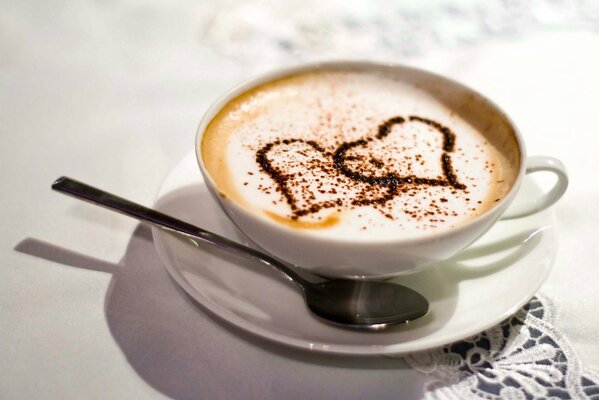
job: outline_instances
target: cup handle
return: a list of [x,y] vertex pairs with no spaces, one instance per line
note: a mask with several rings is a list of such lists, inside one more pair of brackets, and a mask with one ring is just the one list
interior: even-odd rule
[[568,186],[569,179],[565,167],[561,161],[553,157],[545,156],[533,156],[526,159],[526,174],[542,171],[548,171],[557,175],[558,179],[552,188],[546,193],[534,198],[530,198],[519,203],[516,207],[508,208],[507,212],[503,214],[502,219],[510,219],[523,217],[540,211],[552,205],[563,196]]

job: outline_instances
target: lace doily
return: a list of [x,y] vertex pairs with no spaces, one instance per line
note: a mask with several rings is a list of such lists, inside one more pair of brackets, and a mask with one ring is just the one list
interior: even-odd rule
[[544,297],[539,296],[532,299],[526,306],[513,316],[500,324],[469,339],[428,351],[411,354],[405,358],[410,366],[431,376],[425,387],[425,399],[518,399],[599,399],[599,380],[596,375],[582,369],[580,361],[569,343],[553,326],[555,311],[550,301]]

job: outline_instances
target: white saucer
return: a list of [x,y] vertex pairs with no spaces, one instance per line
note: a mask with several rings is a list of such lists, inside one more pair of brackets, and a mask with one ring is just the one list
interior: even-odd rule
[[[557,242],[553,217],[549,210],[530,217],[499,222],[481,239],[454,259],[422,272],[395,280],[422,293],[430,301],[430,311],[426,316],[415,321],[378,332],[362,332],[333,327],[313,317],[305,307],[301,293],[294,285],[261,265],[153,228],[154,239],[160,258],[176,282],[192,297],[209,311],[244,330],[279,343],[309,350],[345,354],[398,354],[422,350],[442,345],[468,337],[495,325],[521,308],[534,294],[548,275],[555,257]],[[156,207],[162,211],[237,241],[248,242],[237,231],[207,192],[193,154],[188,154],[165,180],[157,198]],[[525,180],[519,196],[525,197],[540,192],[533,181]]]

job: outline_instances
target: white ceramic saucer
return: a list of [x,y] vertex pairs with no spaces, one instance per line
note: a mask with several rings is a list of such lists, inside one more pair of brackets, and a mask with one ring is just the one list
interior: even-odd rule
[[[366,355],[397,354],[422,350],[442,345],[471,336],[496,324],[513,314],[531,298],[546,278],[554,260],[557,242],[552,214],[546,211],[530,217],[499,222],[481,239],[454,259],[419,273],[395,280],[422,293],[430,301],[430,312],[423,318],[379,332],[362,332],[333,327],[313,317],[305,307],[301,293],[294,285],[263,266],[224,252],[154,228],[154,241],[162,261],[176,282],[192,297],[209,311],[240,328],[267,339],[294,347],[323,352]],[[156,207],[162,211],[235,240],[247,243],[210,196],[197,167],[194,154],[188,154],[166,179],[158,195]],[[539,191],[534,182],[525,180],[520,198],[533,195]]]

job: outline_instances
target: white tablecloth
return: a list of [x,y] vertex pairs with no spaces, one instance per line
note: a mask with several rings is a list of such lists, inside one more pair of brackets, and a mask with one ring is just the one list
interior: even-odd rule
[[[357,358],[307,353],[272,344],[228,327],[192,304],[173,283],[158,261],[148,230],[129,219],[55,194],[48,189],[53,179],[65,174],[149,205],[168,172],[192,148],[196,126],[205,109],[224,90],[258,72],[293,61],[334,54],[348,55],[348,51],[330,52],[313,43],[290,57],[279,57],[280,51],[295,46],[283,24],[277,49],[260,49],[260,36],[249,41],[252,46],[237,58],[246,31],[235,32],[235,21],[213,3],[125,2],[83,2],[52,4],[29,2],[0,3],[0,109],[2,194],[0,204],[2,216],[0,262],[0,397],[9,399],[154,398],[334,399],[365,398],[389,399],[431,397],[430,376],[409,366],[403,359],[383,357]],[[374,59],[391,59],[445,74],[481,91],[502,106],[522,130],[530,154],[548,154],[562,159],[572,179],[567,193],[554,209],[558,225],[559,247],[555,266],[540,292],[557,308],[552,325],[573,352],[581,376],[599,368],[599,277],[597,235],[599,223],[599,127],[597,121],[599,101],[599,34],[586,26],[575,29],[542,29],[516,34],[489,35],[486,39],[436,44],[398,54],[371,54]],[[255,8],[234,8],[239,15],[251,15]],[[361,57],[368,53],[369,43],[359,43]],[[172,315],[168,321],[155,320],[155,315]],[[212,14],[212,27],[205,21]]]

